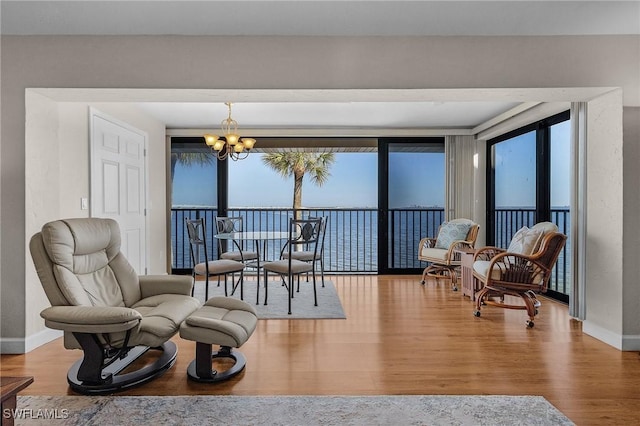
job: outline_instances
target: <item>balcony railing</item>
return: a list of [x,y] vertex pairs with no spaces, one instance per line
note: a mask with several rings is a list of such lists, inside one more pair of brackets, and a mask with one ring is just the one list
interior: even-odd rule
[[[328,217],[324,249],[324,259],[325,273],[376,273],[378,268],[377,253],[377,209],[344,209],[336,208],[334,209],[301,209],[302,216]],[[218,258],[218,249],[217,240],[213,239],[217,210],[209,208],[173,208],[172,213],[172,235],[173,269],[191,269],[191,263],[188,248],[188,241],[184,224],[185,218],[193,218],[204,217],[207,225],[207,233],[208,249],[214,258]],[[293,215],[293,210],[285,208],[249,208],[239,209],[228,209],[228,216],[243,216],[244,230],[288,231],[288,221]],[[269,260],[278,256],[283,241],[267,241],[262,255]]]
[[[302,216],[328,216],[324,252],[324,264],[326,273],[376,273],[378,269],[378,209],[368,208],[349,209],[343,208],[319,209],[302,209]],[[444,219],[444,210],[440,208],[390,209],[388,231],[389,237],[388,266],[395,269],[422,269],[425,265],[417,259],[418,241],[425,236],[435,236],[438,228]],[[210,254],[214,258],[218,258],[218,245],[214,235],[216,208],[173,208],[171,214],[173,270],[191,269],[188,241],[184,224],[185,218],[205,217]],[[293,217],[293,210],[286,208],[234,208],[228,210],[228,215],[244,217],[244,230],[287,231],[289,218]],[[496,210],[496,229],[495,240],[497,246],[506,248],[515,232],[523,226],[533,226],[535,222],[535,211],[531,209],[511,209]],[[554,271],[550,285],[551,289],[564,294],[570,292],[569,261],[570,247],[568,241]],[[561,232],[568,234],[570,227],[568,209],[553,209],[552,221],[557,224]],[[273,259],[278,256],[282,241],[268,241],[263,252],[264,258]]]

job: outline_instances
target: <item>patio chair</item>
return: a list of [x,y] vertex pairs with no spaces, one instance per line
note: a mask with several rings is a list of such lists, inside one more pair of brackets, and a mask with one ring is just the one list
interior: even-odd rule
[[[229,259],[224,259],[210,260],[208,252],[208,246],[206,236],[206,228],[204,218],[194,219],[185,218],[189,238],[191,258],[193,263],[192,274],[194,281],[194,288],[196,276],[205,276],[205,303],[209,298],[209,277],[216,276],[218,281],[218,286],[220,286],[220,277],[224,276],[224,286],[225,296],[229,296],[228,287],[228,274],[232,274],[232,283],[231,295],[234,294],[238,286],[240,287],[240,299],[243,300],[244,294],[244,270],[245,264],[241,262]],[[237,282],[235,279],[235,273],[241,273]]]
[[[56,220],[46,224],[31,238],[29,247],[37,273],[51,306],[40,313],[47,327],[64,331],[64,348],[69,349],[83,349],[83,358],[72,365],[66,378],[72,390],[84,394],[103,394],[121,391],[140,385],[160,376],[175,364],[178,347],[170,339],[177,333],[182,322],[200,307],[200,302],[189,295],[193,282],[189,276],[164,275],[138,275],[120,251],[120,228],[115,220],[98,218]],[[158,354],[142,358],[151,349]]]
[[[555,224],[548,222],[541,222],[531,228],[523,227],[515,234],[506,250],[495,247],[485,247],[478,250],[474,256],[473,271],[474,280],[479,280],[481,289],[477,294],[474,316],[480,317],[482,305],[490,305],[510,309],[519,309],[526,310],[529,317],[525,324],[530,328],[534,326],[534,318],[541,304],[535,293],[546,293],[552,270],[566,242],[566,235],[559,232]],[[505,303],[505,295],[515,296],[522,300],[524,304],[517,304]]]
[[452,290],[457,291],[457,274],[456,269],[460,267],[461,263],[461,255],[460,250],[470,250],[474,248],[480,226],[472,220],[461,218],[441,223],[436,238],[422,238],[419,244],[418,255],[418,260],[431,262],[424,270],[422,275],[421,284],[425,284],[427,276],[436,278],[436,280],[443,278],[450,279]]

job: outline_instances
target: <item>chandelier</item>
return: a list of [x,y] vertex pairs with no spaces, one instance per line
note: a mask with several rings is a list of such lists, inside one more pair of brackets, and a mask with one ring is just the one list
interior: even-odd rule
[[218,160],[224,160],[228,157],[235,161],[246,158],[256,142],[254,138],[240,138],[237,132],[238,123],[231,118],[231,112],[232,102],[226,102],[229,112],[228,117],[221,122],[221,127],[223,136],[208,134],[204,135],[205,142],[217,156]]

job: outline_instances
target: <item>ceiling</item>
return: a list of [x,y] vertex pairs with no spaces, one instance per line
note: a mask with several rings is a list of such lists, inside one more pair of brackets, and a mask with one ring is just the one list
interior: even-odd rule
[[[343,129],[350,128],[389,129],[451,128],[472,128],[519,105],[519,102],[502,102],[333,102],[239,103],[232,105],[232,118],[236,120],[241,128],[278,129],[326,128]],[[180,103],[147,102],[138,104],[144,111],[166,124],[167,128],[201,128],[216,127],[228,114],[227,106],[220,103]]]
[[[444,1],[121,1],[4,1],[0,2],[0,32],[4,35],[221,35],[389,36],[459,35],[474,36],[616,34],[640,34],[640,1],[634,1]],[[286,102],[239,102],[233,106],[233,116],[242,128],[358,128],[379,129],[474,128],[501,114],[508,115],[531,106],[509,99],[486,101],[456,96],[431,102],[420,101],[374,102],[360,101],[320,102],[291,99]],[[135,100],[141,108],[171,129],[216,128],[227,115],[226,106],[221,102],[205,102],[186,93],[171,102],[157,101],[155,96]]]

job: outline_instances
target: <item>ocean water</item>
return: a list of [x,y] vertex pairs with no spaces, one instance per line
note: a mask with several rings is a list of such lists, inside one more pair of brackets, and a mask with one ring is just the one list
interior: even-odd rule
[[[377,209],[303,209],[302,216],[328,217],[324,248],[324,259],[325,271],[336,273],[375,273],[378,269],[378,229],[379,219]],[[417,259],[420,238],[436,236],[438,228],[444,219],[444,209],[417,209],[399,209],[390,211],[388,231],[390,246],[386,251],[388,264],[391,268],[408,269],[422,269],[426,265]],[[211,258],[218,258],[218,240],[213,237],[217,211],[212,208],[176,208],[172,210],[172,235],[173,269],[191,269],[191,263],[184,222],[185,218],[205,217],[208,247]],[[229,209],[229,216],[242,216],[245,230],[262,231],[288,231],[288,221],[294,215],[290,209]],[[523,226],[531,226],[535,223],[533,210],[527,209],[506,209],[497,213],[496,219],[497,227],[496,245],[506,248],[514,233]],[[571,246],[568,241],[558,260],[550,285],[552,289],[566,294],[570,291],[569,264]],[[570,228],[568,209],[555,210],[552,219],[559,227],[561,232],[567,234]],[[261,249],[265,259],[278,258],[283,241],[267,241]]]
[[[326,216],[328,220],[324,246],[325,270],[329,272],[376,272],[378,267],[378,209],[310,209],[301,211],[303,216]],[[395,248],[389,260],[390,264],[398,268],[423,268],[422,263],[417,260],[417,247],[421,237],[435,235],[443,217],[443,209],[418,210],[393,211],[389,232]],[[218,254],[217,240],[213,236],[216,211],[212,209],[200,208],[182,208],[172,210],[172,232],[173,268],[191,268],[191,263],[184,224],[185,218],[204,217],[207,225],[207,239],[210,252],[215,259]],[[229,211],[229,216],[243,216],[244,230],[279,231],[288,231],[288,221],[294,215],[290,209],[233,209]],[[263,254],[268,258],[273,258],[279,254],[282,241],[268,241]]]

